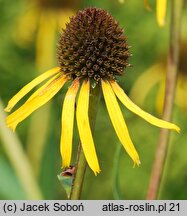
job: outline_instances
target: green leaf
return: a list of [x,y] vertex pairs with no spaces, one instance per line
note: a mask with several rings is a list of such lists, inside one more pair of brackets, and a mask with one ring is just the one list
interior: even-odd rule
[[69,199],[71,191],[73,178],[71,177],[73,176],[64,176],[60,174],[58,175],[57,176],[61,184],[67,195],[68,199]]
[[0,157],[0,171],[1,175],[0,182],[0,199],[26,199],[26,196],[16,176],[14,172],[11,168],[6,160],[2,157]]

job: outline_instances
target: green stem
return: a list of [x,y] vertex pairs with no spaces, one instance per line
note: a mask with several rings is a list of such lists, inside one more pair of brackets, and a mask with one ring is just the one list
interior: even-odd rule
[[115,155],[114,153],[113,168],[113,195],[115,200],[119,200],[122,199],[122,195],[119,184],[119,174],[120,170],[119,172],[120,160],[120,154],[122,149],[122,145],[120,144],[118,144],[116,148]]
[[9,130],[5,124],[5,116],[6,118],[3,108],[3,106],[0,99],[0,139],[1,137],[3,147],[17,175],[18,179],[19,179],[24,190],[27,196],[27,199],[42,199],[42,195],[38,185],[35,178],[31,165],[23,149],[22,145],[19,140],[15,133],[13,133],[10,129]]
[[[77,156],[76,169],[76,173],[73,182],[70,198],[72,200],[76,200],[80,199],[84,178],[84,177],[86,170],[87,164],[81,145],[81,143],[79,143],[78,151]],[[97,86],[94,88],[91,87],[90,93],[89,104],[89,118],[90,126],[93,134],[95,124],[98,107],[99,102],[101,93],[101,90],[99,85],[95,85]]]
[[[177,75],[179,60],[180,35],[181,29],[181,23],[183,4],[183,0],[172,0],[172,9],[170,29],[170,35],[169,48],[167,68],[166,81],[165,97],[164,106],[163,119],[167,121],[171,121],[172,115],[174,98],[175,94]],[[153,166],[152,171],[150,182],[147,195],[147,199],[157,199],[161,183],[165,161],[167,155],[169,139],[169,131],[165,129],[161,129],[160,134],[159,140],[156,152],[155,159]]]

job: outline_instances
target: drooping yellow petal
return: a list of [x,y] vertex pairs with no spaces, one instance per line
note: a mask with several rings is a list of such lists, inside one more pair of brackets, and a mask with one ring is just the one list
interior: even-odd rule
[[156,9],[157,20],[159,25],[162,26],[166,25],[165,24],[166,9],[167,7],[167,0],[157,0]]
[[30,100],[26,101],[21,107],[7,117],[6,122],[7,126],[14,130],[16,129],[17,124],[24,120],[27,117],[34,111],[43,105],[51,99],[63,86],[67,79],[65,76],[61,76],[49,83],[49,85],[34,97]]
[[[165,79],[165,69],[162,64],[155,64],[144,72],[139,77],[135,82],[131,90],[130,94],[130,98],[132,98],[138,105],[142,105],[144,102],[147,96],[153,87],[160,82]],[[141,94],[139,93],[141,90]],[[146,82],[146,86],[145,84]]]
[[[41,12],[34,7],[30,7],[26,12],[19,17],[17,22],[15,26],[14,27],[13,31],[13,36],[18,44],[24,46],[33,41],[34,35],[34,33],[36,30],[38,22],[38,18],[40,13]],[[16,35],[15,33],[16,31]]]
[[61,141],[60,148],[62,159],[63,168],[64,167],[68,167],[70,166],[72,150],[72,146],[73,130],[74,120],[75,102],[76,94],[77,94],[79,87],[79,81],[77,80],[75,80],[72,84],[67,92],[63,103],[62,118],[62,122]]
[[84,154],[88,163],[88,164],[95,174],[96,176],[100,171],[99,165],[98,161],[95,148],[93,139],[90,127],[88,114],[89,102],[89,101],[90,81],[84,81],[81,88],[78,99],[77,109],[76,113],[78,130],[79,132],[80,138],[82,145],[82,149],[83,147]]
[[39,24],[37,33],[36,38],[36,63],[38,68],[49,67],[54,64],[54,54],[55,50],[54,47],[55,43],[56,31],[57,24],[55,18],[55,14],[50,10],[43,10],[40,15],[39,20]]
[[56,74],[51,78],[43,85],[39,88],[29,97],[25,103],[30,101],[31,100],[35,97],[41,95],[49,86],[53,84],[53,80],[54,81],[59,77],[63,75],[61,73],[57,73],[59,74]]
[[165,86],[165,80],[162,80],[159,86],[159,87],[156,99],[156,108],[157,112],[159,115],[160,116],[163,114],[164,102]]
[[180,132],[180,128],[174,124],[167,122],[163,120],[157,118],[153,116],[139,108],[136,104],[133,103],[125,93],[121,87],[115,82],[113,82],[115,81],[111,82],[112,87],[116,95],[119,99],[128,109],[141,117],[150,123],[156,126],[163,128],[175,130],[178,132]]
[[109,82],[107,81],[103,81],[102,79],[102,88],[104,97],[109,115],[112,122],[114,128],[119,139],[127,152],[130,156],[134,162],[135,164],[139,165],[140,163],[139,157],[137,152],[131,140],[126,124],[119,106],[115,95],[111,86]]
[[59,72],[60,70],[60,68],[58,67],[56,67],[54,68],[50,70],[49,70],[36,78],[26,85],[14,96],[12,98],[8,103],[7,107],[5,109],[6,112],[10,112],[15,105],[16,105],[18,101],[22,98],[30,91],[36,86],[46,79]]
[[178,82],[177,80],[176,96],[175,101],[178,106],[182,108],[187,110],[187,100],[183,99],[186,98],[187,88],[187,78],[185,73],[181,75],[179,72]]

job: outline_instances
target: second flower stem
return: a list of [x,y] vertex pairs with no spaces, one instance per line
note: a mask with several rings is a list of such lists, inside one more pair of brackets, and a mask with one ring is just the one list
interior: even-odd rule
[[[71,192],[70,197],[71,200],[76,200],[80,199],[81,194],[82,190],[83,183],[87,165],[86,158],[85,159],[84,153],[81,146],[81,143],[79,143],[78,151],[77,156],[76,169],[76,173],[74,178]],[[98,107],[99,102],[101,93],[101,88],[99,84],[94,87],[96,88],[90,88],[89,107],[89,118],[90,126],[93,134],[95,124]]]
[[[182,11],[183,5],[183,0],[172,0],[172,9],[170,29],[170,37],[168,57],[166,80],[165,98],[164,105],[163,119],[167,121],[170,121],[172,116],[174,96],[175,96],[175,92],[177,76],[179,57],[180,36],[181,26]],[[162,177],[165,161],[167,154],[169,138],[169,131],[165,129],[161,129],[159,141],[156,152],[155,159],[153,166],[152,171],[150,182],[147,195],[147,199],[157,199]]]

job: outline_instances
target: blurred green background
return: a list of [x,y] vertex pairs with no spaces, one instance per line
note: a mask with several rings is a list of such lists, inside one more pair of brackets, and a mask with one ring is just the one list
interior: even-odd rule
[[[44,63],[37,63],[37,40],[38,24],[35,29],[32,20],[28,19],[27,23],[20,27],[20,23],[25,19],[25,13],[34,10],[38,7],[38,11],[46,10],[56,10],[61,13],[70,10],[74,12],[87,6],[94,6],[108,10],[118,21],[125,31],[133,55],[129,62],[134,66],[125,72],[125,76],[119,79],[119,83],[125,90],[129,94],[138,77],[145,71],[161,59],[165,61],[168,48],[170,8],[170,0],[167,11],[167,21],[165,27],[161,28],[157,25],[155,14],[155,1],[150,1],[152,12],[147,11],[143,4],[143,0],[126,0],[124,4],[120,4],[117,0],[109,0],[81,1],[81,3],[74,5],[79,1],[71,1],[65,8],[60,9],[55,6],[45,5],[47,0],[40,0],[41,4],[33,7],[33,4],[38,1],[20,0],[15,1],[9,0],[0,0],[0,97],[5,107],[8,101],[19,89],[38,75],[38,73],[57,65],[55,51],[59,33],[58,28],[54,29],[55,35],[54,40],[50,41],[45,46],[52,46],[49,56],[53,56],[50,64],[44,57]],[[149,124],[122,107],[132,140],[139,153],[141,161],[141,166],[133,168],[133,164],[127,153],[123,150],[110,121],[103,98],[101,98],[94,135],[95,143],[97,150],[101,168],[101,172],[96,178],[89,168],[87,170],[83,190],[82,199],[145,199],[150,177],[155,150],[159,135],[159,129]],[[33,114],[19,125],[16,132],[32,167],[35,178],[42,195],[44,199],[67,199],[65,192],[58,181],[57,176],[61,171],[61,162],[59,150],[61,124],[60,122],[62,101],[67,88],[66,86],[59,94],[54,97],[50,104],[36,111],[39,113],[33,122]],[[186,199],[187,197],[187,120],[187,107],[180,108],[176,103],[174,111],[174,116],[173,121],[181,127],[181,134],[171,132],[171,136],[168,156],[162,184],[162,188],[159,199]],[[0,135],[0,199],[27,199],[28,197],[9,157],[3,146],[3,142]],[[156,116],[160,116],[156,109],[156,101],[159,85],[156,85],[148,94],[142,108]],[[187,40],[187,8],[185,4],[182,28],[182,41]],[[74,140],[74,152],[76,151],[78,140],[77,131],[75,127]],[[39,22],[40,18],[38,12],[34,16],[34,23]],[[39,141],[43,142],[42,150],[35,145]],[[187,78],[187,60],[184,66],[185,75]],[[43,39],[48,38],[48,33],[42,35]],[[34,159],[37,154],[40,158],[39,162]],[[64,22],[60,17],[59,22]],[[31,127],[34,127],[34,133]],[[186,97],[182,99],[186,101]],[[45,129],[45,133],[41,132]],[[27,32],[29,35],[27,39]],[[75,152],[73,156],[75,159]]]

